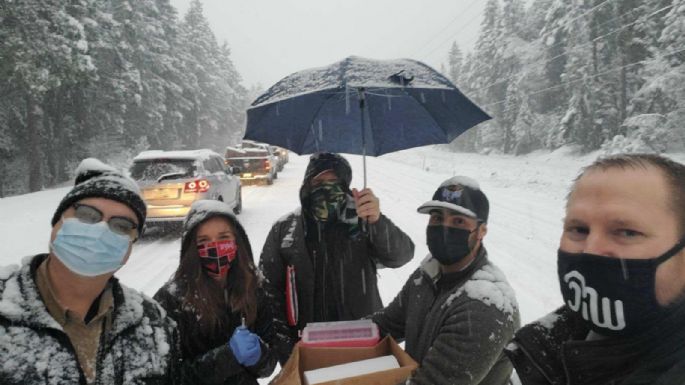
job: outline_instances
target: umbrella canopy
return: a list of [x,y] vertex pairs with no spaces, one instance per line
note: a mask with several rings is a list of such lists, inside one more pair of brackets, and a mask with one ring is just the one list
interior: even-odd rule
[[246,138],[285,147],[299,154],[325,151],[376,156],[404,149],[438,143],[448,143],[468,129],[490,117],[467,98],[445,77],[430,67],[418,61],[408,59],[390,60],[375,60],[352,56],[328,66],[301,71],[285,77],[256,99],[247,112]]

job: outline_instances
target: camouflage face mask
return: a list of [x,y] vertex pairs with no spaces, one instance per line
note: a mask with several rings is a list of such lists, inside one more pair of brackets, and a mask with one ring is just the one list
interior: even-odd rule
[[312,215],[317,221],[324,222],[332,222],[337,219],[337,215],[346,200],[346,195],[339,183],[335,182],[324,182],[312,188],[309,196],[310,208]]

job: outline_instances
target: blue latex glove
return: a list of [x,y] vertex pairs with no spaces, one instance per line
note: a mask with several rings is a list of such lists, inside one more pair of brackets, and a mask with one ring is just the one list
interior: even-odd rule
[[229,346],[238,362],[245,366],[251,366],[257,363],[261,356],[261,351],[260,340],[258,336],[250,331],[244,326],[238,326],[235,330],[229,342]]

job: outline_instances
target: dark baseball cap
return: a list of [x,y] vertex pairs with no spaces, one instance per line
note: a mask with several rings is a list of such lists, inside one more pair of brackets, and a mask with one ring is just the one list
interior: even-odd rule
[[487,198],[476,181],[471,178],[463,176],[455,176],[444,181],[435,192],[431,200],[426,202],[417,208],[418,213],[430,214],[432,210],[448,209],[469,217],[476,219],[480,222],[487,223],[489,212],[489,203]]

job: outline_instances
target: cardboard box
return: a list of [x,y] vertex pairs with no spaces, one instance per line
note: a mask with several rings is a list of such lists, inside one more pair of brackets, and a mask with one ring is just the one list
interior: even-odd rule
[[315,369],[392,354],[400,364],[400,368],[382,371],[325,383],[321,385],[395,385],[407,379],[419,365],[403,350],[399,346],[392,337],[387,336],[374,347],[347,348],[345,347],[335,348],[305,347],[298,343],[288,361],[278,375],[271,381],[270,385],[303,385],[303,371]]

